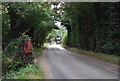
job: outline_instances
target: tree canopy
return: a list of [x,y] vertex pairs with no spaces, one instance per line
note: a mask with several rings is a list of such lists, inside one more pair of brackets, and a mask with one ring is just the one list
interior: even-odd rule
[[64,9],[64,13],[63,16],[64,16],[62,20],[63,21],[62,24],[65,25],[68,31],[67,45],[72,47],[76,47],[81,48],[85,50],[89,50],[94,51],[107,53],[112,54],[117,54],[117,56],[120,52],[120,38],[119,15],[119,10],[120,8],[119,3],[102,3],[80,3],[73,2],[69,3],[65,3]]
[[[52,29],[56,28],[56,27],[53,21],[52,14],[51,14],[53,11],[51,7],[51,4],[49,3],[27,3],[23,2],[19,3],[12,3],[8,2],[10,3],[3,3],[3,31],[4,31],[3,34],[3,41],[4,41],[3,45],[7,44],[7,43],[11,38],[11,40],[16,38],[20,37],[22,33],[26,32],[26,34],[30,36],[31,38],[32,36],[33,42],[34,40],[36,46],[42,46],[42,45],[44,42],[47,35]],[[10,38],[9,40],[6,38]]]
[[46,38],[53,28],[54,29],[58,29],[55,24],[57,22],[61,22],[61,24],[65,26],[68,32],[68,34],[65,40],[66,40],[66,45],[73,47],[81,48],[85,50],[108,53],[113,54],[119,54],[120,46],[120,42],[119,44],[120,38],[120,34],[119,29],[120,31],[119,24],[119,10],[120,8],[119,3],[105,3],[103,2],[99,3],[95,3],[67,2],[47,2],[41,3],[43,2],[37,3],[28,3],[22,2],[20,3],[3,3],[3,35],[3,47],[6,46],[7,42],[11,39],[17,38],[24,32],[30,36],[31,36],[36,46],[42,46],[45,41]]

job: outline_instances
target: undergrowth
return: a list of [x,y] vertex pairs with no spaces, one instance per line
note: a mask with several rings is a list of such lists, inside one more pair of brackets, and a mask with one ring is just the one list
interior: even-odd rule
[[7,73],[6,73],[5,77],[2,78],[5,79],[3,78],[7,79],[43,79],[44,77],[43,71],[42,70],[39,66],[35,64],[33,65],[34,64],[30,64],[24,68],[21,68],[16,71],[11,71]]

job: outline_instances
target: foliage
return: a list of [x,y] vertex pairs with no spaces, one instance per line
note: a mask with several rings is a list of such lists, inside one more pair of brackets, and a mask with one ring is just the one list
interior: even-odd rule
[[5,31],[3,32],[2,33],[3,40],[2,38],[3,42],[4,40],[3,44],[3,48],[5,48],[5,46],[7,46],[9,40],[10,34],[10,30],[9,32],[10,26],[10,22],[9,17],[6,13],[2,15],[2,31]]
[[[3,70],[2,68],[3,72],[3,79],[43,79],[44,78],[44,74],[42,70],[38,65],[34,64],[24,65],[22,61],[20,59],[19,61],[19,57],[15,58],[17,59],[16,61],[12,58],[9,57],[11,56],[6,56],[6,54],[3,54],[3,64],[2,62]],[[37,56],[41,54],[43,49],[37,48],[34,50],[33,50],[35,55]],[[28,36],[23,34],[23,36],[22,36],[18,39],[25,40],[29,38],[30,37],[26,37]]]
[[23,41],[28,40],[26,39],[30,39],[30,37],[28,37],[28,35],[23,34],[22,36],[17,39],[16,39],[12,42],[10,42],[7,46],[7,48],[6,46],[3,52],[3,55],[4,53],[7,57],[11,57],[15,55],[15,53],[16,55],[20,48],[21,49],[22,49],[22,45],[21,45]]
[[[20,58],[18,57],[16,61],[15,60],[14,58],[17,57],[19,49],[23,50],[21,46],[21,42],[22,42],[27,39],[32,39],[34,46],[38,47],[42,47],[42,46],[45,41],[46,37],[51,30],[53,29],[57,29],[56,25],[54,23],[53,12],[54,12],[52,8],[51,10],[51,3],[47,2],[48,3],[41,3],[43,2],[37,3],[28,3],[22,2],[18,3],[14,2],[5,2],[7,3],[3,3],[3,8],[2,6],[3,11],[2,16],[3,14],[2,20],[3,18],[2,25],[3,29],[2,27],[3,33],[2,31],[3,39],[3,44],[2,42],[3,49],[3,63],[2,63],[4,67],[3,70],[3,76],[5,76],[7,78],[14,78],[20,73],[16,71],[20,68],[18,66],[24,65]],[[42,79],[43,78],[43,74],[40,74],[36,73],[37,75],[32,75],[32,72],[31,75],[29,75],[25,76],[25,75],[17,77],[20,79],[21,78],[25,78],[35,76],[38,78],[41,78],[38,75],[40,75]],[[35,68],[31,66],[30,67],[30,68],[34,68],[30,70],[32,70]],[[20,70],[21,74],[23,73]],[[25,34],[22,33],[26,32],[25,33]],[[5,72],[9,71],[8,72],[8,73]],[[26,70],[29,68],[25,69]]]
[[103,3],[65,3],[65,6],[63,8],[64,12],[63,16],[64,16],[62,20],[62,24],[67,27],[68,33],[68,41],[67,45],[73,47],[77,47],[85,50],[89,50],[98,52],[102,52],[110,54],[114,54],[119,55],[120,53],[120,45],[119,40],[120,42],[119,35],[120,37],[119,30],[120,30],[118,20],[119,22],[119,7],[120,9],[119,3],[105,3],[101,2]]
[[[2,27],[3,33],[2,31],[3,39],[3,44],[2,42],[3,50],[3,63],[2,63],[4,68],[3,69],[3,76],[5,76],[7,78],[14,78],[20,73],[16,71],[19,69],[19,66],[24,65],[20,58],[16,58],[19,53],[19,49],[23,50],[23,48],[21,46],[21,42],[22,42],[27,39],[32,39],[34,46],[39,47],[41,47],[45,41],[47,35],[52,29],[57,28],[55,24],[54,25],[54,20],[52,16],[53,10],[51,9],[51,5],[48,1],[48,3],[41,3],[43,2],[37,3],[28,3],[22,2],[18,3],[14,2],[5,2],[7,3],[3,3],[2,9],[3,11],[2,16],[3,14],[2,20],[3,18],[2,25],[3,29]],[[38,75],[32,75],[32,72],[31,75],[29,75],[25,76],[25,75],[17,77],[19,78],[19,79],[23,77],[26,78],[32,76],[39,78],[40,78],[39,75],[43,78],[43,74],[35,73]],[[33,70],[35,68],[31,66],[29,68],[33,68],[30,70]],[[21,74],[23,73],[20,70]],[[15,58],[18,60],[13,59]],[[25,35],[26,33],[28,35]],[[24,32],[25,34],[23,34]],[[24,70],[27,70],[28,68],[27,69]],[[36,71],[38,71],[37,69]]]
[[67,33],[66,30],[67,29],[63,26],[62,26],[60,27],[58,28],[60,29],[54,29],[47,35],[46,40],[47,42],[51,41],[55,41],[55,38],[60,37],[62,38],[60,39],[63,39],[65,34]]
[[[21,53],[19,55],[24,55],[23,54],[23,52],[19,52],[19,50],[23,50],[23,48],[21,44],[22,42],[28,39],[29,39],[31,38],[26,35],[24,33],[22,36],[17,39],[16,39],[8,44],[6,48],[5,46],[5,50],[4,48],[2,56],[3,60],[2,58],[3,62],[2,65],[4,68],[3,69],[3,73],[4,75],[7,71],[12,70],[16,70],[24,65],[22,59],[21,60],[20,56],[19,56],[18,57],[18,53]],[[18,60],[15,60],[16,59]]]
[[63,36],[63,41],[66,46],[68,41],[67,33]]
[[[7,38],[8,37],[10,37],[11,40],[20,37],[23,32],[28,31],[25,33],[29,35],[28,36],[32,37],[35,43],[35,46],[40,47],[42,46],[45,41],[45,39],[48,33],[54,28],[56,28],[55,24],[54,24],[52,16],[51,17],[52,9],[50,7],[50,3],[26,3],[22,2],[20,3],[16,3],[12,2],[14,3],[3,3],[3,12],[4,10],[3,15],[4,15],[3,20],[3,28],[4,26],[3,30],[5,34],[6,33],[4,36],[3,40],[7,40]],[[7,46],[6,45],[6,42],[4,43],[3,41],[3,47]],[[7,41],[7,45],[8,44],[10,40],[8,41]]]
[[29,64],[28,66],[24,68],[20,68],[19,70],[15,71],[11,71],[6,74],[6,76],[2,79],[43,79],[44,77],[43,72],[39,66],[34,64],[35,65],[31,65]]

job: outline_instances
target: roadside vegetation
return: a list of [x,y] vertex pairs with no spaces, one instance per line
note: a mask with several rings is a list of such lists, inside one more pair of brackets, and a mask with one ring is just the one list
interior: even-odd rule
[[[61,38],[63,43],[71,50],[75,50],[81,53],[85,54],[113,63],[118,64],[118,60],[117,56],[119,56],[120,54],[120,33],[119,31],[120,29],[118,21],[119,21],[119,10],[120,6],[119,3],[79,3],[81,2],[76,3],[58,2],[40,2],[36,3],[28,2],[29,3],[21,2],[18,3],[14,2],[3,2],[2,5],[2,53],[3,79],[35,79],[43,79],[44,77],[43,71],[42,71],[41,67],[33,63],[34,64],[23,64],[28,60],[21,61],[21,59],[17,57],[18,51],[20,49],[22,49],[21,44],[21,42],[29,38],[30,39],[32,40],[33,50],[33,55],[36,56],[40,56],[45,47],[49,44],[45,43],[45,42],[49,42],[54,41],[55,37],[59,37]],[[18,53],[21,55],[23,54]]]
[[67,29],[68,33],[64,38],[64,45],[66,45],[68,49],[79,52],[84,54],[89,55],[102,60],[107,61],[111,63],[118,64],[120,56],[120,29],[118,21],[119,21],[119,11],[120,7],[119,3],[107,3],[107,4],[103,2],[101,3],[74,3],[70,2],[72,3],[65,3],[64,6],[63,20],[61,19],[63,21],[62,23]]
[[61,45],[67,49],[67,50],[71,51],[76,52],[81,54],[90,56],[103,61],[113,64],[118,65],[120,66],[119,61],[120,57],[118,57],[118,56],[113,54],[113,55],[108,54],[104,53],[100,53],[96,52],[83,50],[78,48],[73,48],[63,45]]
[[[34,64],[30,64],[28,65],[24,68],[21,68],[16,71],[12,71],[12,70],[5,74],[7,75],[3,76],[7,79],[44,79],[44,77],[43,70],[39,67],[40,66],[35,64],[33,65]],[[3,77],[3,79],[4,79],[4,78]]]
[[46,47],[41,47],[43,48],[34,48],[33,52],[35,55],[35,57],[40,56],[41,56],[43,51]]
[[65,44],[70,47],[84,49],[82,50],[98,52],[102,53],[106,53],[112,55],[120,55],[120,29],[118,21],[119,21],[119,11],[120,7],[119,3],[103,3],[105,2],[99,3],[74,3],[70,2],[72,3],[67,3],[65,4],[63,20],[64,21],[63,25],[65,25],[68,31],[68,32],[67,36],[65,40],[66,40]]
[[[32,45],[33,49],[32,54],[33,52],[33,57],[36,57],[42,55],[42,52],[46,45],[44,47],[44,42],[46,41],[46,37],[52,29],[58,29],[56,25],[54,23],[54,19],[52,16],[54,11],[51,7],[51,3],[28,3],[23,2],[18,3],[14,2],[7,2],[2,4],[2,38],[3,36],[2,42],[2,70],[3,70],[2,74],[3,79],[44,79],[44,74],[42,68],[38,65],[32,62],[32,63],[27,64],[25,63],[29,60],[28,59],[24,59],[28,57],[24,55],[23,44],[22,46],[23,41],[27,40],[28,39],[32,40]],[[23,51],[20,51],[21,50]]]
[[33,52],[35,56],[36,57],[37,57],[41,56],[43,52],[46,48],[48,45],[47,43],[44,43],[43,46],[44,47],[38,48],[35,47],[33,51]]
[[[9,44],[8,45],[4,50],[2,55],[3,57],[3,62],[2,60],[3,64],[2,62],[3,69],[2,67],[3,71],[3,79],[44,79],[44,74],[42,69],[39,65],[34,63],[26,64],[24,62],[20,57],[17,52],[18,52],[18,49],[23,49],[21,48],[20,48],[21,42],[19,42],[23,40],[27,37],[29,36],[24,35],[22,36],[19,38],[15,40]],[[33,48],[34,53],[33,51],[34,56],[39,55],[43,54],[42,53],[42,49],[40,48],[34,49]],[[26,59],[25,61],[29,60],[30,59]],[[21,55],[23,55],[22,52]],[[36,50],[38,49],[39,49],[40,50]],[[17,55],[17,58],[16,56]],[[18,60],[15,60],[16,59]]]

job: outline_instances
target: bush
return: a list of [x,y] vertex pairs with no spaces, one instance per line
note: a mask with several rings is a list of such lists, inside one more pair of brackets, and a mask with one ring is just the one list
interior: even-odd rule
[[68,45],[68,40],[67,33],[66,33],[63,38],[63,43],[66,45]]
[[43,79],[44,77],[43,71],[42,70],[39,66],[34,64],[34,65],[29,64],[27,67],[23,68],[21,68],[17,71],[12,71],[8,72],[4,78],[2,79]]
[[[2,58],[3,62],[2,60],[3,64],[2,62],[3,70],[3,74],[6,74],[7,71],[12,70],[16,70],[21,67],[22,67],[22,65],[26,66],[23,64],[22,58],[21,60],[21,56],[18,55],[22,55],[21,53],[23,53],[23,52],[20,53],[19,51],[19,50],[23,50],[23,47],[21,45],[22,42],[28,39],[30,39],[30,37],[24,34],[22,36],[17,39],[16,39],[7,45],[7,48],[6,46],[4,50],[3,51],[3,55],[2,53],[3,60]],[[16,59],[18,60],[15,60]]]
[[31,38],[27,35],[23,34],[22,36],[17,39],[16,39],[7,45],[7,48],[6,46],[3,52],[6,56],[11,57],[13,57],[16,53],[17,55],[18,50],[21,49],[22,49],[21,43],[26,40]]

